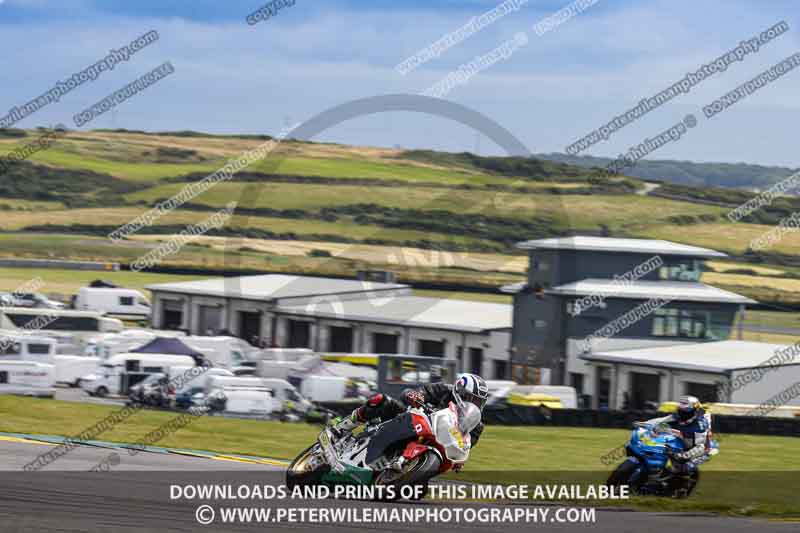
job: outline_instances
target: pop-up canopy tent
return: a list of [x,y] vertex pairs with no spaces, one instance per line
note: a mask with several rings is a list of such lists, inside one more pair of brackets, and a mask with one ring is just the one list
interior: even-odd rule
[[193,357],[197,366],[210,366],[210,362],[208,362],[203,354],[193,349],[184,343],[179,338],[161,337],[157,337],[141,347],[131,350],[132,353],[151,353],[175,355],[185,355]]

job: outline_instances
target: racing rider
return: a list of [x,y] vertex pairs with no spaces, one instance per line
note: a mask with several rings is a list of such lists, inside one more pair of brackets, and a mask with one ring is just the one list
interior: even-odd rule
[[[364,404],[353,411],[350,415],[335,420],[332,429],[338,439],[350,433],[367,421],[378,418],[383,422],[389,420],[406,411],[407,407],[417,407],[426,403],[438,408],[446,408],[451,401],[457,404],[461,401],[474,403],[482,412],[488,398],[488,387],[485,382],[480,376],[473,374],[460,374],[453,385],[442,383],[433,383],[425,385],[418,389],[407,389],[402,396],[402,402],[387,395],[379,393],[372,396]],[[480,423],[470,432],[472,448],[476,445],[483,430],[484,424]]]
[[691,396],[683,396],[679,398],[676,412],[667,416],[652,419],[647,421],[648,424],[665,426],[680,431],[686,448],[684,452],[677,453],[672,456],[673,469],[676,474],[688,475],[709,459],[712,440],[711,423],[711,415],[704,410],[698,398]]

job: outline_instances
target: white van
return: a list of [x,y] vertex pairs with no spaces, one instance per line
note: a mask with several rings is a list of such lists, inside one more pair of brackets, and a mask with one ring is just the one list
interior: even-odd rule
[[311,375],[305,377],[301,383],[301,391],[303,396],[315,402],[334,401],[338,401],[342,400],[346,397],[346,393],[348,378],[337,376],[329,376]]
[[313,404],[307,399],[291,384],[287,381],[282,379],[265,378],[261,380],[265,387],[270,388],[276,401],[279,402],[283,411],[295,411],[305,413],[312,409]]
[[81,287],[74,302],[74,306],[76,310],[101,312],[113,315],[128,317],[149,317],[151,312],[150,302],[139,290],[120,288],[109,288]]
[[28,361],[0,361],[0,394],[16,394],[28,396],[53,397],[55,393],[55,376],[54,365]]
[[215,389],[228,388],[226,389],[245,388],[268,388],[265,383],[266,380],[256,377],[223,376],[219,375],[209,375],[205,382],[205,391],[207,395]]
[[187,336],[180,338],[186,345],[199,352],[216,367],[224,368],[235,372],[243,367],[253,368],[247,364],[259,350],[240,338],[227,336]]
[[115,395],[125,394],[128,390],[123,390],[123,378],[133,375],[138,376],[160,373],[168,374],[171,366],[181,366],[192,367],[196,365],[193,358],[188,356],[165,354],[133,353],[121,353],[108,358],[100,364],[95,374],[81,378],[81,386],[89,395],[102,397],[110,394]]
[[[210,376],[235,377],[233,373],[227,369],[212,367],[203,369],[194,365],[188,366],[176,365],[169,368],[167,375],[169,380],[178,385],[173,393],[178,394],[193,389],[203,389],[205,392],[205,386],[207,381]],[[196,375],[192,375],[192,368],[198,368]]]
[[83,379],[87,376],[96,373],[101,362],[99,358],[95,357],[72,355],[56,355],[53,359],[56,375],[56,382],[68,385],[74,387],[81,387]]
[[214,389],[206,400],[211,404],[215,403],[222,404],[224,401],[224,409],[223,413],[229,414],[267,416],[280,411],[281,407],[279,402],[276,401],[271,390],[264,387],[224,387]]

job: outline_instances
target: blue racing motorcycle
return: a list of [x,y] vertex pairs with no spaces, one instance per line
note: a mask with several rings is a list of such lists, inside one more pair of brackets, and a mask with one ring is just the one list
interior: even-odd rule
[[[608,479],[607,485],[612,486],[629,485],[631,494],[665,496],[676,498],[684,498],[690,495],[699,481],[699,470],[695,467],[690,468],[684,463],[679,462],[675,456],[686,450],[680,431],[671,428],[645,423],[635,423],[635,427],[626,448],[628,458],[614,470]],[[711,456],[717,449],[713,448],[708,452]]]

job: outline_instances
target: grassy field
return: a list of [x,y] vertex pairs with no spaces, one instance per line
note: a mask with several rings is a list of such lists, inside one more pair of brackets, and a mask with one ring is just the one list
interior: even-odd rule
[[[246,191],[247,206],[315,211],[325,207],[333,207],[361,203],[404,209],[442,210],[457,213],[479,213],[483,215],[525,220],[535,217],[547,217],[566,227],[596,230],[601,224],[614,229],[623,229],[634,221],[648,220],[649,225],[666,221],[672,216],[718,215],[724,212],[721,208],[685,202],[645,197],[634,199],[628,196],[595,194],[583,195],[522,194],[498,191],[477,191],[418,186],[410,187],[377,187],[370,190],[366,186],[301,184],[291,183],[222,183],[195,199],[196,203],[222,208],[227,202],[241,199]],[[175,195],[186,184],[167,184],[130,194],[125,197],[131,202],[143,200],[149,202]]]
[[[493,160],[464,155],[288,141],[247,171],[305,178],[300,182],[222,182],[191,202],[217,208],[233,200],[242,200],[241,207],[277,210],[258,216],[234,216],[228,228],[251,239],[228,242],[228,249],[213,236],[164,260],[164,265],[221,268],[226,264],[246,269],[302,273],[352,275],[357,268],[370,267],[395,269],[405,281],[437,281],[488,285],[520,280],[526,261],[512,245],[516,241],[571,232],[660,238],[715,248],[734,254],[744,253],[750,241],[771,228],[765,225],[727,222],[724,215],[729,209],[700,203],[636,195],[620,187],[620,180],[600,178],[589,170],[534,160]],[[31,162],[52,168],[48,191],[38,191],[34,185],[44,172],[29,169],[27,187],[1,189],[11,196],[0,200],[0,245],[4,256],[131,261],[167,237],[142,234],[120,246],[111,246],[94,237],[106,226],[122,225],[146,210],[152,202],[173,195],[186,184],[165,181],[188,173],[210,174],[230,159],[265,142],[251,137],[96,132],[71,132],[51,148],[33,155]],[[743,264],[732,261],[714,261],[704,281],[759,299],[800,306],[800,282],[788,276],[800,274],[800,267]],[[212,212],[183,208],[161,218],[156,224],[181,227],[207,219]],[[123,188],[76,192],[68,186],[78,170],[98,172],[105,176],[87,176],[87,183]],[[412,253],[424,260],[406,260],[410,248],[471,250],[452,254],[454,261],[438,261],[434,252]],[[775,253],[800,254],[800,234],[788,233],[774,248]],[[0,154],[32,141],[39,133],[30,131],[27,139],[0,139]],[[53,226],[49,235],[10,233],[46,224]],[[311,250],[325,250],[332,258],[307,257]],[[352,179],[391,180],[380,187]],[[331,184],[313,180],[318,177],[333,179]],[[641,182],[626,179],[633,188]],[[76,224],[84,235],[74,234]],[[758,275],[745,275],[744,268]]]
[[746,313],[745,324],[778,328],[798,328],[800,331],[800,313],[794,312],[770,311],[764,311],[748,310]]
[[45,283],[41,292],[71,294],[77,293],[78,289],[97,279],[102,279],[129,288],[143,290],[146,285],[158,283],[181,281],[189,281],[197,279],[206,279],[208,276],[197,276],[164,274],[142,273],[127,271],[83,271],[42,268],[38,269],[18,268],[0,268],[0,291],[12,291],[27,281],[39,276]]
[[450,291],[436,290],[414,289],[414,294],[420,296],[461,300],[485,302],[497,303],[512,304],[512,296],[504,294]]
[[[600,462],[601,457],[627,440],[627,430],[573,428],[488,426],[460,478],[495,482],[603,482],[611,467]],[[788,493],[787,486],[765,486],[767,472],[784,472],[774,475],[775,480],[788,475],[787,469],[800,474],[800,465],[794,459],[800,452],[800,439],[784,437],[725,435],[721,454],[703,467],[705,484],[701,483],[696,496],[685,502],[637,500],[633,504],[665,510],[708,510],[740,514],[796,515],[799,511],[795,493]],[[184,448],[285,459],[290,459],[316,438],[319,429],[313,425],[203,417],[158,442],[159,446]],[[45,434],[68,436],[76,435],[112,412],[115,408],[100,405],[0,396],[0,432]],[[141,411],[96,438],[110,442],[134,443],[175,416],[166,412]]]
[[[253,239],[229,239],[208,237],[200,239],[197,245],[189,245],[163,263],[170,266],[216,270],[229,269],[250,270],[253,274],[267,272],[305,273],[319,275],[352,276],[359,268],[378,265],[392,268],[403,282],[459,283],[494,287],[522,280],[519,268],[523,259],[519,257],[501,258],[488,254],[441,252],[411,248],[393,248],[377,246],[334,243],[317,243],[313,241],[268,241]],[[115,245],[105,238],[73,235],[16,233],[0,234],[0,249],[15,250],[14,258],[65,258],[128,263],[145,254],[168,236],[145,236]],[[63,271],[59,283],[75,290],[85,284],[80,276],[69,282],[72,271]],[[22,270],[29,280],[39,273],[40,269],[12,269],[16,280]],[[331,250],[333,257],[310,257],[309,252],[315,249]],[[45,283],[54,271],[48,269],[41,272]],[[95,277],[105,277],[105,273],[96,272]]]
[[[236,215],[230,218],[227,227],[243,230],[247,228],[268,231],[278,235],[294,234],[296,238],[310,240],[317,236],[344,236],[354,240],[377,239],[400,243],[426,240],[432,242],[466,245],[472,244],[492,246],[491,242],[483,239],[410,229],[396,229],[367,224],[361,224],[348,220],[333,222],[318,220],[280,218]],[[144,210],[134,207],[120,207],[116,208],[99,208],[0,212],[0,230],[10,231],[21,230],[29,227],[50,224],[60,226],[79,224],[90,226],[117,227],[124,225],[141,214]],[[180,210],[164,214],[156,224],[185,226],[202,222],[208,219],[214,212]]]
[[[755,224],[710,223],[697,225],[655,225],[644,227],[631,228],[631,234],[642,237],[675,240],[676,236],[680,236],[680,241],[710,248],[733,254],[740,254],[746,251],[751,241],[772,230],[774,226]],[[787,254],[796,255],[800,254],[800,232],[786,232],[777,243],[770,247],[770,251]]]

